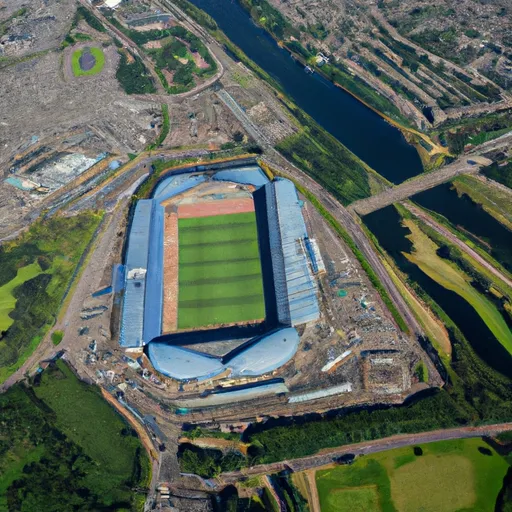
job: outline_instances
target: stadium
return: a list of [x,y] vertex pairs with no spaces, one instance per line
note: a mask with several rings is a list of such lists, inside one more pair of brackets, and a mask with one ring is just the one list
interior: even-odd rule
[[302,204],[292,181],[279,178],[270,180],[255,162],[242,161],[174,170],[160,179],[150,199],[139,200],[135,205],[128,231],[122,278],[124,286],[119,342],[122,348],[134,352],[144,350],[155,370],[164,376],[184,382],[226,378],[255,377],[271,373],[288,362],[296,353],[300,339],[296,326],[317,320],[320,316],[315,275],[323,266],[315,241],[309,238],[301,210]]

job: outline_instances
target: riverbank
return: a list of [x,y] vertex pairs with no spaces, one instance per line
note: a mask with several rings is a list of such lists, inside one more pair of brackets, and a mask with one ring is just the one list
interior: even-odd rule
[[[193,8],[204,9],[209,15],[214,17],[219,28],[215,30],[209,28],[209,32],[218,42],[226,47],[231,56],[241,61],[261,78],[280,92],[279,99],[287,99],[296,105],[349,150],[387,180],[394,183],[398,183],[410,177],[423,172],[423,166],[417,150],[408,143],[400,131],[351,95],[315,73],[313,75],[305,73],[302,65],[292,58],[287,50],[280,48],[268,33],[253,23],[242,6],[237,3],[231,3],[228,9],[224,0],[193,0]],[[368,132],[373,134],[371,142],[368,141]],[[184,4],[187,0],[180,0],[180,4]]]

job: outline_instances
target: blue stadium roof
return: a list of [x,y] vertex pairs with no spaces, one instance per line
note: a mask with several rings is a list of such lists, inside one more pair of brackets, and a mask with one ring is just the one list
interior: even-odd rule
[[235,377],[248,376],[258,376],[273,371],[283,365],[293,357],[297,350],[299,342],[299,336],[295,328],[284,328],[263,337],[257,342],[241,352],[226,363],[226,366],[232,370],[231,376]]
[[229,181],[242,184],[252,185],[258,187],[263,186],[270,181],[258,165],[253,166],[249,166],[238,168],[231,168],[227,170],[220,171],[215,174],[213,179],[221,181]]
[[272,262],[279,320],[283,324],[297,325],[318,319],[320,315],[320,311],[317,296],[317,287],[310,266],[304,240],[308,237],[297,192],[293,182],[285,179],[277,179],[265,186],[269,224],[269,235],[272,254]]
[[148,355],[155,369],[162,374],[178,380],[189,380],[193,379],[204,380],[213,377],[226,370],[220,359],[184,348],[168,345],[164,343],[153,342],[148,344]]
[[185,348],[178,347],[161,342],[152,342],[148,344],[148,355],[155,369],[161,373],[177,380],[190,380],[195,379],[204,380],[215,376],[229,369],[232,377],[256,376],[271,372],[288,362],[296,352],[299,342],[299,336],[295,328],[283,328],[260,337],[254,342],[247,342],[247,348],[240,350],[238,348],[233,351],[235,357],[226,356],[224,365],[219,358]]
[[120,345],[125,348],[133,348],[142,346],[145,289],[146,281],[143,273],[127,278],[131,270],[138,269],[147,269],[148,265],[149,239],[152,204],[152,200],[139,200],[136,206],[129,237],[125,269],[125,286],[120,335]]

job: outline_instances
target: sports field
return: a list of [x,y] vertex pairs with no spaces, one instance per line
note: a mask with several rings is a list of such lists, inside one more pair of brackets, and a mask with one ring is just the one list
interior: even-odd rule
[[178,219],[179,261],[178,329],[187,329],[244,322],[263,319],[265,312],[261,266],[258,245],[255,212],[242,213],[191,218],[182,218]]
[[407,447],[358,458],[353,465],[318,471],[315,478],[322,512],[350,512],[362,510],[366,512],[407,512],[412,511],[433,512],[452,512],[460,510],[472,510],[482,512],[493,512],[496,500],[509,464],[482,440],[477,438],[438,442],[420,445],[422,455],[415,455],[414,447]]

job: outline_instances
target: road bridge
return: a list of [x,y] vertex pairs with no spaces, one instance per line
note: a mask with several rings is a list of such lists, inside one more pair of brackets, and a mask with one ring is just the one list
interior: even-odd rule
[[491,164],[492,160],[482,156],[469,155],[460,158],[451,164],[440,168],[434,171],[422,174],[397,186],[387,189],[382,192],[371,197],[356,201],[349,206],[348,210],[363,216],[395,203],[405,200],[411,196],[451,180],[455,177],[461,174],[474,174],[478,172],[480,168]]

